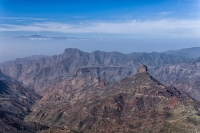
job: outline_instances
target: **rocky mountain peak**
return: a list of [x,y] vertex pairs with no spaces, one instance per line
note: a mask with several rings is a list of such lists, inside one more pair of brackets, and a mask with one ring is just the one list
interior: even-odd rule
[[84,52],[76,48],[67,48],[67,50],[66,48],[62,54],[61,54],[64,58],[71,57],[80,57],[87,54],[87,53]]
[[143,73],[148,71],[147,66],[143,65],[142,65],[139,70],[139,73]]
[[72,54],[77,53],[83,52],[76,48],[68,48],[64,50],[64,51],[65,54],[72,53],[70,54],[74,53]]

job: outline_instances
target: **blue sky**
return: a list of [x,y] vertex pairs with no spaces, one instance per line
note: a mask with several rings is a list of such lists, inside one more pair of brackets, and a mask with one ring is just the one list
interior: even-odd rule
[[[125,53],[138,52],[160,52],[172,49],[177,49],[196,46],[200,46],[200,0],[128,0],[124,1],[120,0],[62,0],[4,0],[0,0],[0,62],[10,60],[15,58],[38,54],[44,54],[51,55],[61,53],[66,48],[71,47],[75,47],[88,52],[96,50],[109,51],[117,51]],[[47,37],[75,37],[79,39],[72,40],[68,39],[64,40],[39,39],[27,38],[14,38],[21,36],[30,36],[39,33]],[[83,38],[90,38],[87,40],[83,40]]]

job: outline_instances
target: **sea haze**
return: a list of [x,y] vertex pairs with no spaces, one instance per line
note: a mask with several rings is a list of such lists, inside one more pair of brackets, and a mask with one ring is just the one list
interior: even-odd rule
[[171,39],[167,38],[157,39],[159,38],[133,38],[129,37],[123,38],[102,38],[98,38],[95,36],[90,36],[90,39],[83,36],[77,37],[73,37],[76,35],[68,37],[51,37],[46,36],[42,38],[34,38],[29,36],[6,38],[0,38],[0,62],[3,62],[16,59],[17,58],[22,58],[27,56],[36,55],[54,55],[62,53],[63,49],[68,48],[77,48],[81,50],[86,52],[90,52],[98,50],[108,52],[116,51],[124,53],[141,52],[162,52],[170,50],[176,50],[184,48],[195,47],[200,47],[200,39],[187,39],[183,38],[179,39],[175,38]]
[[[146,0],[142,1],[130,1],[124,2],[120,0],[115,2],[111,1],[96,1],[88,0],[86,3],[80,0],[72,1],[64,1],[60,2],[54,1],[32,1],[27,2],[23,0],[19,0],[19,2],[9,1],[0,1],[0,62],[3,62],[17,58],[22,57],[39,54],[52,55],[61,53],[66,48],[78,48],[86,52],[91,52],[96,50],[107,51],[118,51],[123,53],[140,52],[161,52],[169,50],[174,50],[183,48],[196,47],[200,47],[200,13],[200,4],[199,0],[168,0],[158,1],[160,0],[150,1]],[[33,36],[38,34],[42,36],[37,36]]]

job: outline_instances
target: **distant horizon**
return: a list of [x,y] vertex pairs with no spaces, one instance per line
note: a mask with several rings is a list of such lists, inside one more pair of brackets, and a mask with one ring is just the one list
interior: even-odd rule
[[[4,62],[16,58],[20,57],[20,58],[32,55],[38,55],[42,54],[47,55],[53,55],[61,53],[66,48],[77,48],[84,51],[89,52],[97,50],[104,51],[116,51],[124,53],[139,52],[162,52],[170,50],[175,50],[192,47],[200,47],[200,0],[157,0],[151,1],[147,0],[139,1],[128,0],[125,2],[121,0],[115,1],[107,1],[103,0],[99,1],[87,0],[84,1],[80,0],[58,1],[54,0],[37,0],[33,1],[21,0],[16,1],[12,0],[0,0],[0,62]],[[37,36],[37,34],[42,36]]]
[[64,50],[60,53],[51,55],[40,54],[36,55],[29,55],[22,57],[18,57],[11,59],[9,59],[5,61],[0,61],[0,63],[3,63],[16,60],[17,59],[22,59],[31,57],[36,56],[43,56],[50,57],[56,55],[58,55],[64,53],[65,50],[68,49],[77,49],[84,52],[90,53],[98,51],[103,52],[109,52],[107,53],[112,52],[118,52],[124,54],[139,53],[163,53],[167,52],[171,51],[169,52],[173,51],[182,50],[189,49],[200,48],[200,47],[189,47],[187,48],[183,48],[179,49],[169,50],[161,52],[151,51],[153,52],[134,52],[134,51],[129,53],[125,53],[117,51],[108,51],[96,50],[88,52],[80,49],[78,48],[68,48],[62,49]]

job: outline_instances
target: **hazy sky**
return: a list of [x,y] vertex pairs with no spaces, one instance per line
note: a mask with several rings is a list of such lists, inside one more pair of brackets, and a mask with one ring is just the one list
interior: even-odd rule
[[[110,51],[117,51],[125,53],[138,52],[160,52],[173,49],[177,49],[198,46],[200,46],[200,0],[118,0],[39,0],[0,0],[0,62],[1,62],[21,57],[40,54],[50,55],[59,54],[63,52],[65,48],[78,48],[84,51],[90,52],[95,50]],[[31,36],[38,33],[42,34],[38,38]],[[59,38],[57,37],[67,37],[65,38]]]

